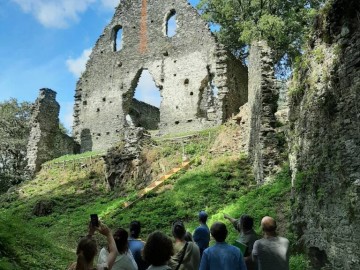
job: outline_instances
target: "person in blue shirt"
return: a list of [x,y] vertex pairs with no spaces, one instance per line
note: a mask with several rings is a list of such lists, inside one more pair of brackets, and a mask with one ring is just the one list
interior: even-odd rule
[[145,244],[139,237],[141,229],[141,226],[139,221],[132,221],[130,224],[130,238],[129,236],[128,241],[129,249],[130,249],[137,264],[139,270],[143,270],[147,269],[149,265],[142,259],[142,251],[144,247]]
[[210,231],[206,223],[207,221],[208,216],[206,212],[204,211],[200,211],[199,214],[199,218],[200,226],[196,228],[193,235],[193,239],[198,246],[200,250],[200,256],[202,256],[204,250],[209,247],[210,237]]
[[228,244],[225,242],[228,232],[225,224],[221,222],[215,222],[211,227],[210,231],[212,235],[216,241],[215,245],[204,250],[199,269],[200,270],[247,270],[244,260],[239,248]]

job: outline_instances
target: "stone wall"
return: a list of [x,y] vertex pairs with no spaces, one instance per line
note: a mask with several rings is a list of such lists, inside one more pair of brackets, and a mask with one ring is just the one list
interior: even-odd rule
[[135,186],[138,189],[142,188],[152,181],[152,174],[151,165],[144,156],[141,155],[143,147],[150,143],[150,139],[151,135],[143,128],[139,127],[128,127],[124,134],[124,138],[120,145],[108,149],[107,153],[104,157],[106,177],[110,189],[121,189],[131,181],[131,184]]
[[314,33],[314,37],[309,44],[308,52],[304,54],[302,62],[294,73],[292,84],[290,88],[290,128],[289,132],[291,169],[293,173],[293,187],[294,191],[293,206],[293,221],[300,243],[308,250],[314,269],[360,269],[360,235],[359,231],[360,217],[360,106],[360,24],[359,20],[360,4],[359,0],[337,0],[329,2],[328,12],[322,11],[323,15],[317,18]]
[[257,182],[261,183],[267,180],[276,170],[279,164],[279,155],[277,147],[278,141],[276,137],[276,122],[275,113],[277,109],[278,92],[277,83],[274,74],[274,63],[272,57],[272,52],[265,42],[257,42],[252,44],[249,55],[249,85],[248,108],[250,124],[248,126],[248,144],[247,144],[249,156],[253,162],[254,175]]
[[[238,112],[239,107],[247,101],[246,87],[247,81],[247,72],[245,67],[216,42],[207,25],[193,7],[185,0],[172,1],[164,0],[121,0],[113,18],[98,40],[88,61],[86,70],[78,82],[75,97],[73,135],[81,145],[82,151],[105,149],[119,141],[126,125],[126,116],[130,111],[135,89],[143,70],[148,70],[160,92],[161,97],[159,130],[161,134],[198,130],[222,124],[231,115]],[[175,12],[177,28],[175,36],[171,37],[166,36],[167,20]],[[122,50],[115,50],[116,32],[122,28]]]
[[78,146],[71,137],[61,132],[59,125],[59,111],[60,107],[56,100],[56,92],[49,89],[40,89],[39,96],[32,107],[30,125],[31,130],[27,150],[28,170],[32,173],[38,172],[41,168],[41,164],[47,161],[66,154],[72,154],[78,151]]
[[131,107],[129,113],[130,116],[132,121],[132,124],[137,127],[142,127],[148,130],[156,130],[159,128],[160,116],[160,112],[159,108],[156,107],[146,103],[134,99],[133,98]]

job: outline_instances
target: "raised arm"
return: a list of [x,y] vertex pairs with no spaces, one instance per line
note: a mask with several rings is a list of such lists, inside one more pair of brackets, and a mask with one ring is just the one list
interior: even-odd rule
[[100,223],[100,225],[97,229],[102,235],[106,236],[109,250],[109,254],[107,260],[108,268],[111,269],[112,269],[112,267],[118,254],[118,252],[115,241],[112,234],[110,229],[104,224]]
[[237,220],[237,219],[232,218],[232,217],[227,214],[224,214],[224,218],[227,219],[233,224],[238,221]]

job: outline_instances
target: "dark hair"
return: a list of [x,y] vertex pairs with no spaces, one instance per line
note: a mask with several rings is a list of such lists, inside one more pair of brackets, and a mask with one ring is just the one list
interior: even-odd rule
[[148,236],[146,243],[143,250],[143,259],[150,264],[154,266],[160,266],[166,264],[166,262],[170,259],[174,252],[173,249],[173,245],[171,239],[168,237],[163,233],[159,231],[155,231]]
[[177,221],[173,223],[172,229],[172,233],[175,238],[179,239],[183,239],[186,233],[186,230],[184,225],[182,221]]
[[78,244],[76,253],[77,255],[76,270],[85,270],[85,265],[91,263],[97,253],[97,246],[95,241],[91,239],[86,237],[87,238],[82,238]]
[[204,211],[200,211],[199,214],[199,221],[203,223],[206,223],[208,218],[208,216],[206,212]]
[[137,238],[139,237],[141,229],[141,225],[139,221],[132,221],[130,224],[130,236],[136,239]]
[[221,222],[215,222],[211,227],[210,231],[212,236],[214,237],[217,242],[224,242],[227,236],[228,232],[225,224]]
[[243,230],[247,231],[252,229],[253,227],[254,220],[253,219],[251,216],[245,214],[241,216],[240,221],[241,226]]
[[128,249],[128,234],[126,230],[122,228],[119,228],[114,234],[113,236],[117,247],[118,252],[121,254],[125,253]]
[[191,233],[187,231],[184,237],[184,240],[188,242],[193,242],[193,238]]

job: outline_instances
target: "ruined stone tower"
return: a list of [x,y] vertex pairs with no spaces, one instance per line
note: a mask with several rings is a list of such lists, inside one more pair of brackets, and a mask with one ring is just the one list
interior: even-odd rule
[[[247,69],[219,44],[197,12],[186,0],[121,0],[113,18],[98,40],[87,63],[86,70],[78,82],[75,96],[73,137],[81,144],[81,151],[98,150],[106,149],[120,140],[120,135],[130,123],[150,129],[158,129],[161,134],[182,132],[203,129],[221,124],[234,113],[247,101]],[[161,104],[159,109],[134,99],[134,92],[143,70],[148,70],[160,92]],[[176,14],[176,35],[168,37],[169,26],[168,20]],[[117,44],[121,34],[121,50]]]
[[60,106],[56,100],[56,92],[50,89],[44,88],[40,90],[39,96],[32,107],[30,125],[31,128],[27,150],[28,169],[31,174],[39,171],[42,163],[60,156],[68,154],[73,154],[78,152],[78,146],[72,138],[62,132],[59,127],[59,114]]

